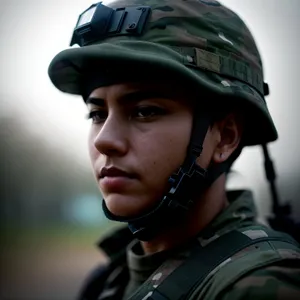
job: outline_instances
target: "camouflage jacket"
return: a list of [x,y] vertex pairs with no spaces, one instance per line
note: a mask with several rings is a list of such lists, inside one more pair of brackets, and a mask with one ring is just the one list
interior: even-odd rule
[[[221,263],[209,273],[206,277],[189,295],[187,299],[191,300],[234,299],[300,299],[300,249],[296,246],[279,241],[264,241],[241,250]],[[122,228],[122,232],[105,239],[99,244],[111,259],[113,267],[104,275],[99,277],[92,283],[96,286],[100,287],[95,298],[83,296],[79,299],[108,299],[150,299],[151,291],[148,297],[131,297],[151,280],[151,287],[156,286],[190,255],[188,246],[184,248],[147,255],[143,254],[139,242],[131,239],[130,235]],[[220,215],[216,217],[210,225],[198,235],[197,241],[204,249],[213,241],[231,231],[237,230],[254,240],[263,236],[267,236],[272,230],[256,222],[256,213],[253,198],[250,191],[233,191],[228,193],[230,204]],[[201,263],[205,263],[208,258],[203,257],[203,262],[199,261],[199,266],[196,265],[192,267],[201,269]]]

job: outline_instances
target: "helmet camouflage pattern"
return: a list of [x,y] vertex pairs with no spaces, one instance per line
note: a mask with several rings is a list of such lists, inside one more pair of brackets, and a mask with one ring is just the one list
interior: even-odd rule
[[200,102],[222,101],[221,105],[235,106],[241,108],[245,117],[244,145],[254,145],[270,142],[277,139],[277,132],[267,107],[264,96],[268,94],[268,88],[263,79],[263,68],[261,58],[253,37],[251,33],[239,16],[217,1],[209,0],[119,0],[107,5],[112,8],[126,7],[140,5],[151,7],[151,14],[141,36],[106,36],[95,42],[79,48],[73,48],[62,51],[52,61],[49,67],[49,76],[53,83],[59,90],[72,94],[82,95],[85,83],[92,73],[103,80],[103,86],[110,74],[120,74],[121,78],[128,80],[139,78],[146,75],[154,78],[162,74],[181,82],[187,90],[195,92]]

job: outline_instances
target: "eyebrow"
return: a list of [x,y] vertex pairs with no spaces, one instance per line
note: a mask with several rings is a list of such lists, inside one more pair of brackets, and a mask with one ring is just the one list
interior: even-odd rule
[[[144,100],[158,98],[162,98],[171,99],[170,95],[168,95],[168,96],[161,91],[149,91],[146,90],[142,91],[136,91],[130,92],[119,97],[118,100],[119,103],[135,103]],[[101,107],[105,107],[106,103],[105,99],[96,97],[88,97],[86,101],[86,104],[93,104]]]

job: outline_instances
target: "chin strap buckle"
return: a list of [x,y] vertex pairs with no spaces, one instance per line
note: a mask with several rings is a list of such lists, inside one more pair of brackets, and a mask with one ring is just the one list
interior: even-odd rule
[[165,196],[164,201],[168,202],[168,206],[173,209],[177,210],[178,209],[188,210],[193,203],[193,196],[199,191],[194,188],[198,188],[197,182],[203,182],[203,180],[206,176],[207,172],[208,171],[196,165],[196,159],[189,169],[188,172],[184,172],[182,168],[175,174],[169,178],[169,183],[172,185],[167,195]]

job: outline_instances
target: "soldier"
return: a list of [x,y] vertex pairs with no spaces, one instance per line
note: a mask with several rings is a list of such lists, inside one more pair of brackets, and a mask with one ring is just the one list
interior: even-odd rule
[[108,255],[110,263],[95,270],[82,290],[80,299],[271,299],[300,299],[300,250],[297,243],[290,237],[257,223],[252,193],[247,190],[225,192],[226,174],[245,146],[265,144],[277,139],[277,133],[264,99],[268,92],[268,85],[264,83],[262,62],[253,37],[243,21],[233,12],[216,1],[200,0],[119,0],[106,5],[100,3],[93,5],[80,15],[70,43],[81,46],[63,51],[54,58],[49,67],[49,75],[54,85],[63,92],[82,96],[87,105],[92,122],[89,139],[89,149],[93,170],[103,197],[103,211],[109,219],[126,223],[128,227],[101,241],[99,245]]

